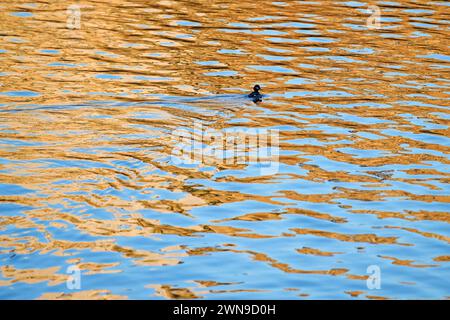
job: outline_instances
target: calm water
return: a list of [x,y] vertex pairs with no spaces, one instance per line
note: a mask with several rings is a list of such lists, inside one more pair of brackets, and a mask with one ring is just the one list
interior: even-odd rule
[[[450,94],[449,1],[374,1],[381,13],[379,29],[365,1],[144,1],[85,1],[79,11],[66,1],[0,1],[0,299],[91,298],[167,299],[172,298],[235,299],[365,299],[448,298],[450,294],[449,98]],[[176,152],[181,145],[175,133],[191,131],[194,141],[199,140],[198,126],[217,133],[240,131],[276,132],[279,146],[274,171],[263,171],[262,163],[247,161],[177,161]],[[241,97],[257,82],[268,96],[258,105]],[[80,269],[80,288],[71,289],[66,282],[72,267]],[[379,290],[369,285],[379,280]]]

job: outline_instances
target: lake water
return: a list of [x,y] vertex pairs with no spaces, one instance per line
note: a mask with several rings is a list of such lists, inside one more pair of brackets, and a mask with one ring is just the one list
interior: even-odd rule
[[[0,1],[0,299],[90,298],[95,299],[196,299],[444,299],[450,297],[450,158],[449,1],[373,1],[340,1],[108,1],[20,1]],[[256,83],[262,86],[263,101],[256,103],[244,97]],[[224,148],[214,148],[215,140]]]

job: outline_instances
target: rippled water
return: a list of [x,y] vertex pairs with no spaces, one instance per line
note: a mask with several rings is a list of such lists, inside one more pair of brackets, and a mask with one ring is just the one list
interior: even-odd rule
[[[446,298],[450,297],[449,140],[449,1],[374,1],[381,13],[380,29],[374,25],[365,1],[142,1],[103,1],[81,1],[79,17],[66,1],[0,1],[0,299],[71,298],[204,298],[208,299],[397,298]],[[179,146],[173,132],[192,132],[198,124],[209,130],[273,130],[278,133],[279,149],[276,172],[264,173],[256,162],[175,162],[174,152]],[[257,82],[268,96],[258,105],[241,97]],[[81,288],[71,289],[66,282],[73,267],[81,269]],[[368,288],[373,270],[379,270],[381,289]]]

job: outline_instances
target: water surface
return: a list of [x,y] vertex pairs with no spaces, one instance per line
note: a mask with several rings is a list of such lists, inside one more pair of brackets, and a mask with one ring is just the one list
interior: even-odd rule
[[[449,159],[450,149],[449,118],[449,3],[444,1],[372,1],[381,10],[380,28],[368,28],[368,1],[144,1],[85,1],[81,3],[80,29],[68,23],[70,3],[62,1],[0,1],[0,299],[75,298],[112,299],[117,298],[140,299],[194,298],[213,299],[369,299],[448,298],[450,294]],[[197,126],[220,133],[232,130],[272,130],[279,133],[279,154],[276,171],[263,174],[258,163],[223,162],[218,159],[189,163],[174,160],[174,152],[179,146],[173,132],[194,132]],[[269,96],[257,105],[242,97],[257,82]],[[81,289],[70,290],[66,283],[70,266],[81,269]],[[370,265],[381,270],[381,289],[370,289],[367,285]]]

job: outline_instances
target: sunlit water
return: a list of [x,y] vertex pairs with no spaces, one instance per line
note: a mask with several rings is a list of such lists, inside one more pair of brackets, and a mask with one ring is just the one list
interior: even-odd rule
[[[122,1],[81,1],[79,24],[69,1],[0,1],[0,299],[73,298],[104,298],[305,299],[448,298],[450,294],[449,131],[449,1],[374,1],[382,13],[379,29],[364,1]],[[198,124],[209,130],[279,130],[279,151],[276,172],[264,173],[257,162],[177,162],[174,152],[179,146],[174,133],[183,130],[191,133]],[[243,96],[258,82],[268,96],[258,105]],[[65,283],[74,265],[82,271],[79,290]],[[374,271],[380,270],[379,290],[369,284]]]

